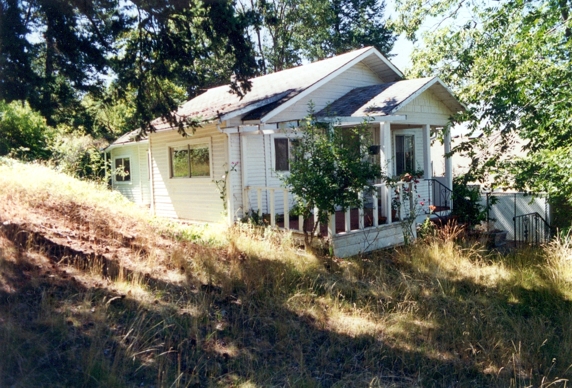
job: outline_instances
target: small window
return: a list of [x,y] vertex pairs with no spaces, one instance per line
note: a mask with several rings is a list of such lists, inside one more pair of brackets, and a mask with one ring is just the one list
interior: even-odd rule
[[414,135],[396,135],[395,138],[395,169],[396,175],[401,175],[408,172],[412,172],[415,170],[414,153]]
[[275,152],[275,171],[289,171],[290,167],[289,143],[289,139],[285,138],[274,138]]
[[197,144],[195,145],[187,145],[170,148],[171,170],[171,177],[175,178],[182,177],[210,177],[210,156],[208,144]]
[[116,158],[114,163],[115,173],[115,182],[130,182],[131,178],[130,169],[130,160],[127,156],[122,158]]

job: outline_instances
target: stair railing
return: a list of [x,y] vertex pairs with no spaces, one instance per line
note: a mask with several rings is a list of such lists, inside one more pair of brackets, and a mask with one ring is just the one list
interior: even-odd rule
[[515,238],[516,244],[526,244],[536,246],[546,243],[549,241],[552,235],[552,229],[548,222],[538,213],[534,212],[513,217]]

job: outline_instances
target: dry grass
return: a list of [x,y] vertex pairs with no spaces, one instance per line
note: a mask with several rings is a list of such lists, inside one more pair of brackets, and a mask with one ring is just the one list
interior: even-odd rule
[[572,362],[572,242],[563,239],[539,251],[528,250],[505,256],[487,252],[481,246],[455,242],[456,229],[412,246],[347,260],[310,256],[294,245],[291,236],[241,225],[225,231],[215,227],[191,227],[153,219],[117,195],[94,185],[78,182],[41,166],[2,162],[0,170],[0,387],[75,386],[113,387],[136,386],[173,387],[218,386],[255,387],[269,386],[324,387],[496,386],[501,387],[566,386]]

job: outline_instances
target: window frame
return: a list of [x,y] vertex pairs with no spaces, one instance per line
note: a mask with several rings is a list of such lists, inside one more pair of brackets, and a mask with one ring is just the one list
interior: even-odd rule
[[[119,184],[132,184],[132,172],[131,155],[124,154],[122,155],[118,155],[113,157],[113,179],[114,183]],[[125,160],[126,158],[129,162],[129,166],[128,173],[125,177],[121,177],[116,174],[115,171],[118,167],[117,166],[117,161],[120,160]],[[123,161],[122,166],[124,166],[124,162]],[[127,178],[129,179],[124,179]]]
[[[212,142],[212,138],[203,138],[201,139],[186,140],[167,144],[167,160],[169,171],[169,179],[173,179],[177,180],[182,179],[190,179],[194,180],[205,179],[213,180],[213,165]],[[175,148],[179,148],[184,146],[190,152],[191,147],[198,148],[207,148],[209,160],[208,162],[209,168],[209,175],[192,176],[192,168],[189,160],[188,168],[189,172],[188,176],[174,176],[173,161],[173,152]]]
[[[394,175],[399,176],[406,173],[412,173],[415,171],[416,159],[416,151],[415,134],[407,133],[400,134],[395,134],[394,137],[393,151],[394,155]],[[404,147],[405,145],[405,138],[411,138],[412,152],[411,169],[407,169],[407,164],[405,156],[403,162],[403,171],[398,172],[398,147],[397,145],[398,141],[398,137],[404,137]],[[403,150],[403,154],[406,154],[405,150]]]
[[[294,143],[302,136],[296,135],[281,134],[272,136],[271,145],[272,173],[273,176],[278,176],[275,174],[290,174],[291,164],[293,159],[292,150]],[[276,170],[276,159],[277,155],[276,151],[275,142],[276,139],[284,139],[288,141],[288,170]]]
[[[285,136],[274,136],[272,140],[273,164],[273,171],[282,174],[290,172],[291,156],[291,139]],[[287,150],[286,148],[287,154],[286,156],[287,160],[288,169],[284,170],[278,170],[277,167],[278,158],[278,154],[276,150],[276,140],[284,141],[285,139],[287,146]]]

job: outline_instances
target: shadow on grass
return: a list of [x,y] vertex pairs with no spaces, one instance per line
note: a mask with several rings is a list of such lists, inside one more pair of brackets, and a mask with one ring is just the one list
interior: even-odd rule
[[[57,264],[54,255],[48,261],[41,250],[22,250],[23,244],[5,248],[0,254],[3,282],[0,294],[0,336],[3,356],[0,369],[0,386],[231,386],[249,382],[257,386],[455,386],[475,386],[540,385],[543,376],[553,367],[552,358],[558,357],[557,376],[566,377],[563,355],[565,344],[558,341],[569,341],[570,301],[550,290],[523,288],[507,280],[500,289],[487,287],[444,271],[433,278],[407,261],[390,254],[353,260],[353,273],[344,270],[343,265],[329,264],[329,272],[320,270],[303,272],[284,262],[251,257],[235,264],[235,272],[221,270],[213,274],[215,282],[198,288],[169,283],[151,275],[143,278],[143,286],[153,297],[146,301],[113,291],[102,281],[93,287],[85,287]],[[327,308],[319,304],[320,297],[328,297],[339,305],[338,314],[366,311],[361,322],[381,322],[378,328],[356,336],[335,329]],[[105,275],[112,280],[119,274],[119,263],[108,261]],[[138,275],[127,271],[124,275],[128,280]],[[189,284],[198,283],[189,272]],[[530,330],[538,332],[538,336],[528,336]],[[8,251],[17,252],[8,261]],[[89,266],[78,266],[88,272]]]

